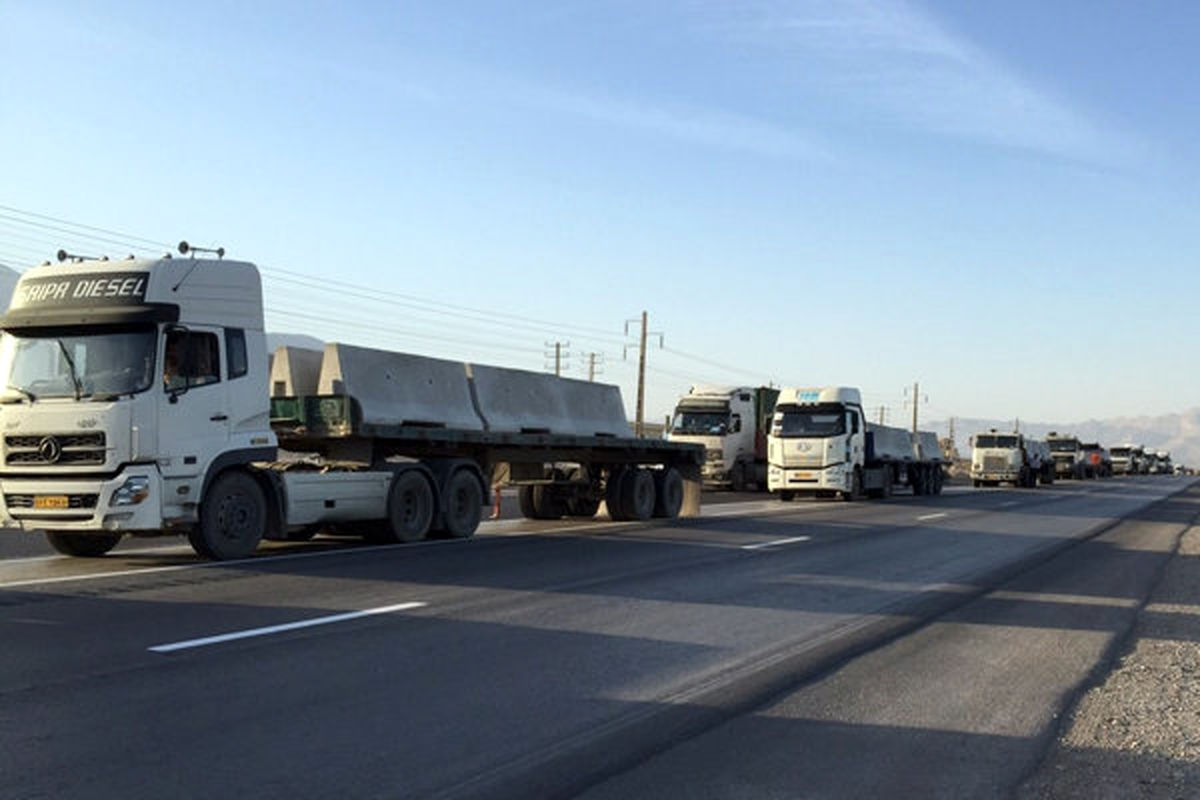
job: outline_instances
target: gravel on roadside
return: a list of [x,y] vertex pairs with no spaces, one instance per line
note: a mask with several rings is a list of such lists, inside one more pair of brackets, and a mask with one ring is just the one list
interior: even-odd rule
[[1042,800],[1046,798],[1183,800],[1200,797],[1200,526],[1188,528],[1139,618],[1124,653],[1102,683],[1082,695],[1059,738],[1038,770],[1016,791],[1018,800]]

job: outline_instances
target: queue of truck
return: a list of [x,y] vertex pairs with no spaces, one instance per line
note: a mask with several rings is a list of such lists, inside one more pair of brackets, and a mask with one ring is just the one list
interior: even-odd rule
[[[532,372],[331,343],[319,350],[286,347],[267,353],[260,274],[252,263],[202,258],[181,242],[182,258],[112,261],[61,256],[22,274],[0,326],[0,421],[0,527],[43,532],[55,550],[74,556],[102,556],[126,536],[186,535],[196,553],[219,560],[249,556],[263,540],[301,540],[323,531],[357,535],[373,542],[416,542],[431,536],[470,538],[479,526],[482,508],[500,486],[517,486],[523,515],[536,519],[594,516],[602,506],[614,521],[697,515],[702,487],[766,490],[787,502],[801,496],[850,500],[888,497],[898,489],[921,495],[941,494],[950,462],[935,433],[868,422],[858,388],[845,386],[741,387],[694,386],[680,399],[663,440],[632,436],[618,387]],[[1071,478],[1171,472],[1170,454],[1129,445],[1112,450],[1053,432],[1043,441],[993,430],[974,436],[971,477],[975,486],[1009,482],[1025,488]]]

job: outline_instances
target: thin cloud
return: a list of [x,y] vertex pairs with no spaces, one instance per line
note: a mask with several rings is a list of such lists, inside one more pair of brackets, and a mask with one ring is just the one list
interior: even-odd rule
[[815,2],[804,0],[713,8],[715,25],[729,38],[802,60],[806,67],[806,87],[819,91],[832,89],[845,103],[866,104],[894,124],[1005,147],[1025,149],[1078,161],[1114,165],[1137,159],[1142,148],[1131,138],[1073,108],[1048,90],[1038,87],[967,39],[904,0]]

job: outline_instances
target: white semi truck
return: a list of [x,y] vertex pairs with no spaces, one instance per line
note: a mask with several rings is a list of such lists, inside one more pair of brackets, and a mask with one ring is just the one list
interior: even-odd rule
[[767,387],[722,387],[695,385],[679,400],[667,436],[667,440],[699,444],[705,448],[705,461],[702,471],[704,486],[714,488],[726,488],[742,492],[752,484],[764,491],[767,485],[767,438],[779,389]]
[[1048,484],[1054,481],[1055,466],[1049,446],[1044,442],[1028,438],[1019,432],[1005,433],[992,429],[971,437],[972,455],[970,473],[973,485],[977,487],[1008,482],[1017,487],[1034,488],[1039,483]]
[[1110,449],[1113,475],[1134,475],[1143,474],[1145,459],[1144,447],[1138,445],[1130,444],[1124,444]]
[[1083,449],[1079,440],[1076,436],[1069,434],[1060,434],[1056,432],[1050,432],[1047,436],[1047,442],[1050,448],[1055,467],[1055,477],[1060,478],[1080,479],[1084,477],[1085,466]]
[[[125,535],[185,534],[198,554],[217,559],[244,558],[264,539],[305,539],[326,525],[386,543],[421,540],[433,532],[464,538],[475,534],[495,466],[510,465],[510,480],[534,497],[525,505],[533,516],[591,515],[603,500],[614,520],[698,513],[702,447],[631,437],[617,388],[530,372],[331,344],[290,395],[270,398],[260,275],[251,263],[190,257],[116,261],[71,259],[25,271],[0,324],[0,426],[0,527],[44,532],[57,551],[76,556],[102,556]],[[282,350],[275,366],[293,363]]]
[[934,432],[915,432],[866,422],[859,390],[855,387],[782,388],[777,401],[768,444],[769,463],[767,487],[785,501],[802,494],[853,500],[863,496],[886,498],[898,487],[909,487],[915,495],[942,493],[945,459]]

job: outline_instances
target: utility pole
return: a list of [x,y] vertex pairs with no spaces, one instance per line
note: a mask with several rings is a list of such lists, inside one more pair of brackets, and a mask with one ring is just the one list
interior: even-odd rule
[[603,354],[596,352],[586,352],[587,360],[587,373],[589,382],[594,382],[595,378],[599,371],[598,366],[603,366]]
[[[919,382],[914,382],[912,389],[912,395],[910,399],[912,404],[912,431],[914,434],[918,432],[918,411],[921,400],[928,402],[928,396],[922,398],[919,392]],[[908,391],[906,388],[905,392],[906,396]]]
[[[642,311],[640,318],[640,335],[638,346],[639,356],[635,428],[635,436],[639,438],[643,436],[644,430],[645,386],[646,351],[648,336],[658,336],[660,349],[664,346],[662,332],[649,332],[648,327],[648,312]],[[636,318],[625,322],[625,335],[629,336],[629,324],[639,322]],[[628,349],[631,345],[626,345],[623,351],[623,359],[627,353]]]
[[881,405],[878,410],[879,425],[884,425],[886,418],[886,406]]
[[[563,349],[570,346],[569,342],[554,341],[544,343],[548,351],[543,354],[547,360],[553,359],[554,373],[556,377],[560,377],[563,369],[564,354]],[[549,351],[552,347],[552,352]]]

